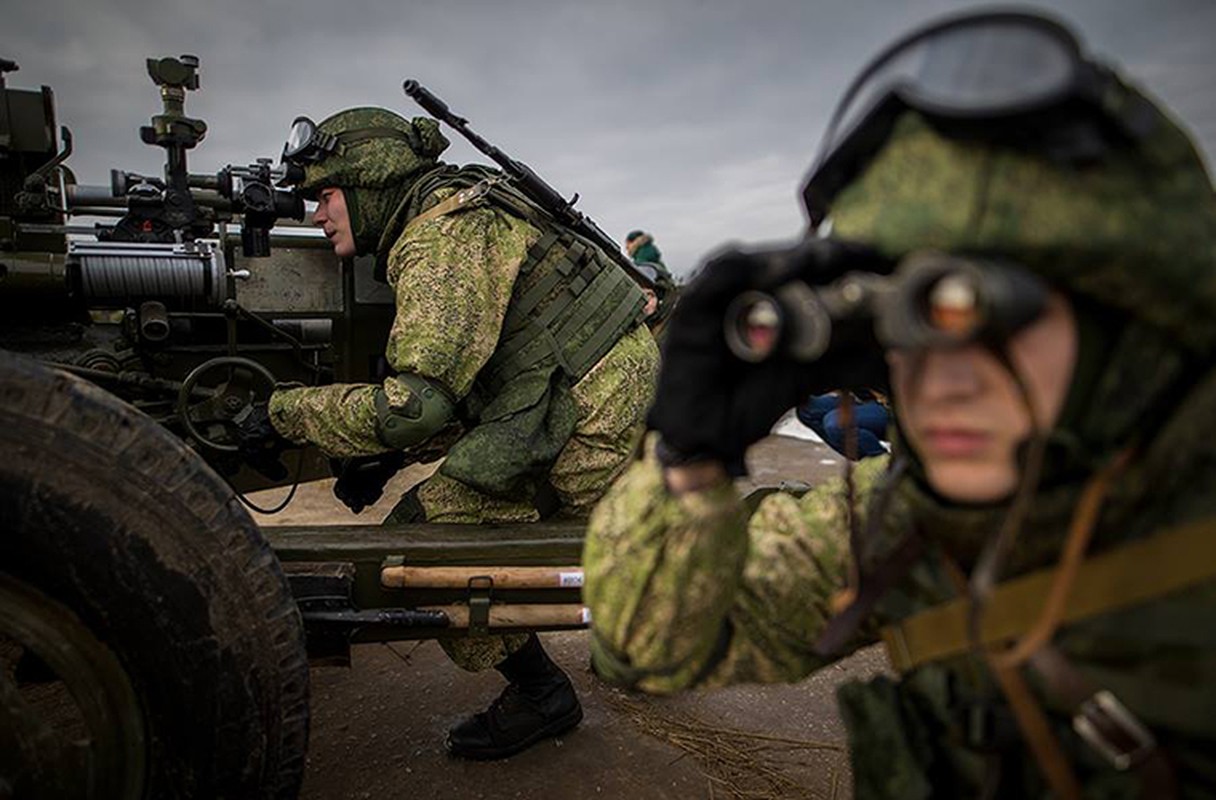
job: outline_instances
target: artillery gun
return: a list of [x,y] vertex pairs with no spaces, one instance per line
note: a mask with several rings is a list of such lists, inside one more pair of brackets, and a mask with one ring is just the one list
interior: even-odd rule
[[318,383],[372,381],[393,314],[391,292],[374,280],[371,260],[338,260],[322,236],[285,223],[304,218],[303,202],[282,184],[287,169],[264,159],[202,175],[188,171],[187,155],[205,139],[207,124],[185,114],[186,95],[200,84],[196,57],[148,60],[148,73],[161,92],[161,110],[139,131],[143,141],[166,151],[162,177],[113,170],[109,186],[80,185],[68,166],[72,136],[56,124],[53,91],[8,88],[4,76],[18,66],[0,59],[0,564],[0,797],[294,797],[302,778],[308,726],[308,663],[349,664],[350,643],[586,626],[579,596],[580,525],[257,527],[241,503],[246,492],[329,476],[329,461],[309,448],[287,451],[280,461],[249,464],[237,444],[236,421],[280,382]]

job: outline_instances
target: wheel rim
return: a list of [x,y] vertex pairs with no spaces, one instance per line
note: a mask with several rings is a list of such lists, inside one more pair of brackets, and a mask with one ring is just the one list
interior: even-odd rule
[[0,794],[35,789],[37,797],[139,798],[142,794],[145,774],[145,734],[141,709],[127,674],[112,651],[96,638],[71,610],[27,584],[0,573]]

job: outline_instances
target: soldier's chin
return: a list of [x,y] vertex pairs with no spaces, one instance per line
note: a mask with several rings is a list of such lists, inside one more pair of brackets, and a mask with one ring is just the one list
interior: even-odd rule
[[926,476],[932,489],[943,498],[955,503],[967,505],[983,505],[999,503],[1008,499],[1017,488],[1017,472],[1013,465],[970,462],[963,460],[926,464]]
[[357,255],[357,252],[353,242],[338,239],[331,241],[335,255],[340,258],[351,258]]

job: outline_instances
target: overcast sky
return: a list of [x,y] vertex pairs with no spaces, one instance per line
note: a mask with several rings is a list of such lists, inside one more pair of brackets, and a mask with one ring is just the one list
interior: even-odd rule
[[[110,167],[159,175],[163,152],[139,143],[138,130],[159,107],[158,95],[145,70],[144,58],[190,53],[200,57],[202,89],[188,97],[187,112],[208,122],[208,137],[190,156],[191,172],[212,172],[229,162],[248,163],[258,156],[278,156],[291,120],[302,113],[318,120],[349,105],[381,105],[411,116],[421,113],[400,90],[403,78],[418,78],[497,146],[529,164],[564,194],[581,193],[580,207],[617,240],[634,227],[652,231],[671,268],[687,273],[708,250],[727,240],[759,241],[795,236],[805,224],[797,193],[835,100],[856,71],[884,44],[914,24],[978,3],[941,0],[820,2],[816,0],[697,1],[399,0],[5,0],[0,56],[17,61],[22,70],[7,77],[10,87],[53,86],[60,120],[75,133],[76,151],[69,161],[81,183],[107,183]],[[1216,152],[1216,3],[1212,0],[1073,0],[1038,5],[1073,23],[1091,52],[1111,60],[1169,104],[1194,130],[1210,161]],[[449,161],[482,160],[453,133]]]

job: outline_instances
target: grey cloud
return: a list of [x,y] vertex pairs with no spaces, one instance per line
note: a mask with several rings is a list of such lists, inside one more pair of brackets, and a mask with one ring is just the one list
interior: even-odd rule
[[[210,123],[209,137],[190,158],[195,172],[278,153],[287,126],[298,113],[320,118],[345,106],[369,104],[420,114],[400,92],[401,79],[416,76],[472,121],[477,131],[534,167],[564,193],[581,192],[580,206],[618,238],[633,227],[651,230],[675,270],[688,271],[702,255],[726,239],[757,240],[794,236],[805,223],[796,196],[827,118],[845,84],[877,49],[913,24],[977,3],[948,0],[826,2],[765,0],[744,3],[636,0],[590,3],[549,0],[410,0],[272,0],[265,2],[178,0],[39,0],[9,5],[1,54],[22,63],[10,85],[54,85],[63,122],[74,129],[78,146],[71,163],[84,182],[103,182],[110,166],[149,172],[159,170],[160,154],[138,142],[137,129],[157,108],[156,92],[143,70],[145,57],[191,53],[201,56],[203,89],[190,98],[187,110]],[[1051,10],[1075,24],[1093,51],[1117,59],[1129,75],[1142,78],[1194,127],[1210,154],[1216,144],[1216,63],[1208,40],[1216,25],[1216,5],[1207,0],[1072,0],[1054,4]],[[449,153],[452,160],[482,160],[458,141]]]

